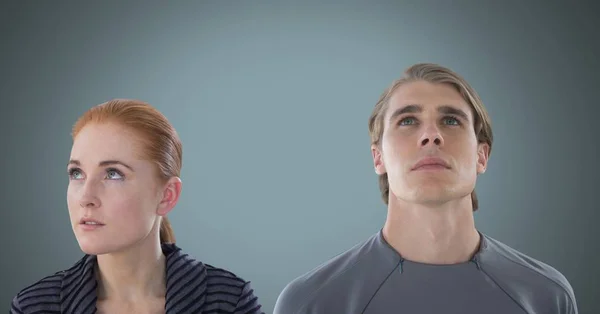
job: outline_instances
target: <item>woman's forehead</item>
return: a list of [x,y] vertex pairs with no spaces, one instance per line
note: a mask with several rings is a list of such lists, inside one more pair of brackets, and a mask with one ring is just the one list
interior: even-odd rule
[[101,124],[91,124],[86,126],[78,133],[73,142],[71,153],[71,159],[78,160],[83,163],[87,161],[94,162],[104,160],[120,160],[131,163],[145,161],[142,157],[143,151],[143,143],[141,139],[130,130],[125,127],[112,123],[105,123]]

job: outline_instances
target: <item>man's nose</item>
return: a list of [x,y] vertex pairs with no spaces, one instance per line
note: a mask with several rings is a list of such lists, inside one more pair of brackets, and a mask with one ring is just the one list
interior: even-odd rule
[[420,139],[419,140],[419,145],[422,147],[426,147],[424,146],[431,145],[441,146],[445,143],[444,142],[442,135],[440,132],[438,127],[434,125],[430,125],[425,128],[425,129]]

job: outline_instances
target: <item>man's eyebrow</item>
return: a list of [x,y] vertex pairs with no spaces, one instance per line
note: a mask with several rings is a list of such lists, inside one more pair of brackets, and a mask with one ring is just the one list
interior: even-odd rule
[[467,121],[469,121],[469,117],[468,117],[467,113],[462,110],[449,105],[443,105],[438,108],[438,112],[445,114],[454,115],[458,116]]
[[[421,113],[423,110],[423,106],[416,104],[410,104],[395,110],[390,116],[389,121],[391,123],[399,116],[404,114],[411,113]],[[439,113],[450,115],[455,115],[467,121],[469,120],[468,114],[464,111],[453,106],[449,105],[443,105],[437,108]]]
[[419,113],[423,111],[423,109],[421,105],[414,104],[410,104],[403,107],[396,109],[390,116],[389,121],[390,123],[394,121],[398,116],[409,113]]

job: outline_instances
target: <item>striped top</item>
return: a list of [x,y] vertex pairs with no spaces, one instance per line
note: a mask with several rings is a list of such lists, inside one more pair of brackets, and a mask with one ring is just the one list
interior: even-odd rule
[[[165,309],[167,314],[210,313],[264,314],[256,296],[249,282],[242,279],[229,271],[206,264],[196,260],[184,252],[174,244],[163,244],[162,248],[166,258],[166,286]],[[23,289],[13,298],[10,313],[64,313],[89,314],[96,313],[96,304],[97,298],[96,291],[97,283],[94,271],[96,263],[96,255],[86,255],[70,268],[46,277]]]

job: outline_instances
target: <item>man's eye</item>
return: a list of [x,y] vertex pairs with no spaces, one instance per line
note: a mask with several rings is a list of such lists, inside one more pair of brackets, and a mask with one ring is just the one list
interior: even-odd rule
[[401,119],[398,124],[401,125],[411,125],[416,123],[416,119],[415,119],[411,117],[406,117],[408,118]]
[[444,120],[445,124],[452,125],[460,125],[460,124],[459,120],[453,117],[445,117]]

